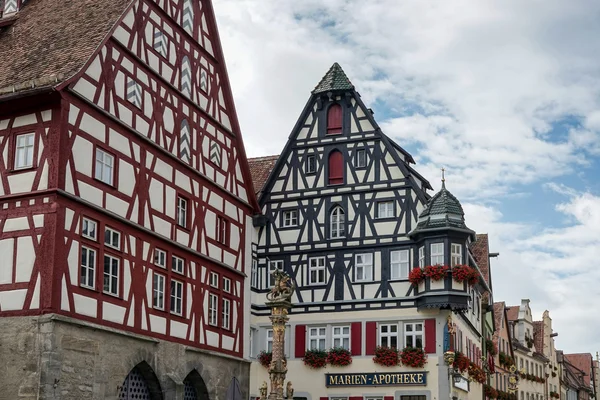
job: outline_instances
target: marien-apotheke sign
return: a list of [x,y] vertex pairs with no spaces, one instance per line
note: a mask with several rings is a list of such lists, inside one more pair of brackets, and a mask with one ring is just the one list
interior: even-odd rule
[[359,373],[337,374],[325,374],[326,384],[327,387],[353,386],[388,386],[411,385],[426,385],[426,372],[399,372],[397,373]]

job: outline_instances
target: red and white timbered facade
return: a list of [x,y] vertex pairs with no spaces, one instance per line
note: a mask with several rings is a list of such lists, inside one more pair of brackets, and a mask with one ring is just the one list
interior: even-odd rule
[[243,337],[249,333],[246,274],[251,262],[252,215],[258,210],[251,183],[210,1],[172,0],[134,0],[80,72],[59,86],[50,106],[33,107],[30,111],[0,112],[0,316],[54,312],[124,330],[244,357]]

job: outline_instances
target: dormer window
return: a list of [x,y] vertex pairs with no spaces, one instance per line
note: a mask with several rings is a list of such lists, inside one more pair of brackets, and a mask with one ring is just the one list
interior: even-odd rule
[[334,104],[329,108],[327,116],[327,135],[342,134],[342,107],[338,104]]
[[329,155],[329,168],[328,175],[329,173],[328,182],[331,186],[332,185],[344,184],[344,174],[343,176],[344,168],[344,161],[342,153],[337,150],[333,150]]
[[430,265],[443,265],[444,261],[444,244],[442,243],[433,243],[435,244],[431,244],[430,251],[430,255],[431,261]]

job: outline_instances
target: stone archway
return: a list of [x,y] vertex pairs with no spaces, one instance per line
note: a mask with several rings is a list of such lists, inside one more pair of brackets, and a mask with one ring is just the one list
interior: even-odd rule
[[210,400],[209,398],[208,389],[204,381],[198,372],[194,368],[187,376],[184,381],[184,400]]
[[133,368],[126,377],[123,384],[120,389],[118,399],[121,400],[163,400],[162,391],[158,380],[153,370],[146,362],[142,362]]

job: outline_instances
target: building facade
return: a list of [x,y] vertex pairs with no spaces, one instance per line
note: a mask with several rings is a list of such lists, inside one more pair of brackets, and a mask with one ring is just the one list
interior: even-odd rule
[[493,337],[493,343],[495,347],[496,356],[494,358],[494,370],[491,375],[492,381],[492,385],[497,392],[508,392],[509,388],[509,380],[511,373],[510,369],[515,363],[515,356],[512,344],[512,335],[506,310],[506,306],[504,302],[497,302],[493,304],[495,323],[495,331]]
[[107,1],[6,0],[0,22],[0,218],[0,359],[15,367],[0,377],[3,398],[44,399],[149,399],[246,398],[248,391],[247,347],[249,283],[245,278],[251,266],[252,215],[258,212],[210,0],[121,0]]
[[[286,349],[288,376],[295,389],[294,399],[393,399],[482,398],[482,383],[467,381],[467,370],[455,385],[443,356],[446,351],[460,352],[474,375],[482,370],[482,324],[481,295],[488,287],[479,270],[470,249],[476,234],[465,226],[461,203],[444,187],[432,197],[428,194],[431,185],[413,169],[411,156],[381,131],[372,114],[338,64],[334,64],[313,91],[280,156],[249,160],[263,216],[254,220],[258,230],[257,246],[253,249],[251,345],[251,397],[258,397],[261,383],[268,380],[267,369],[258,361],[268,357],[273,335],[264,298],[272,283],[270,275],[276,268],[287,272],[297,287],[286,333]],[[427,361],[424,367],[402,365],[384,366],[373,361],[379,351],[402,350],[410,347],[422,349]],[[306,366],[333,348],[351,357],[351,365],[337,366],[332,355],[321,369]],[[474,272],[469,279],[454,279],[450,271],[437,266],[448,266],[458,270],[462,265]],[[413,281],[415,271],[427,272]]]

